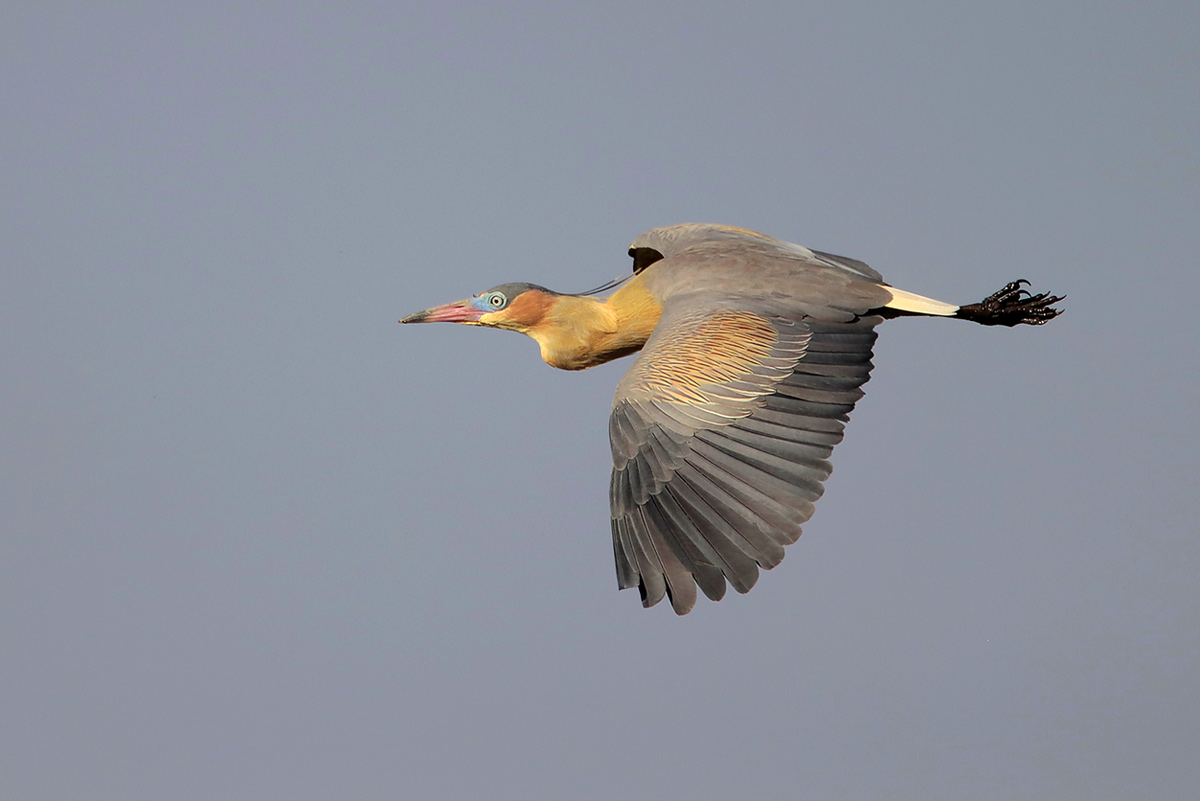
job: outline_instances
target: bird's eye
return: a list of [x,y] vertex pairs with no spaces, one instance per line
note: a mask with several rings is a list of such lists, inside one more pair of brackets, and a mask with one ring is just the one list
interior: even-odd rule
[[486,301],[489,306],[494,309],[503,309],[507,302],[507,298],[502,292],[493,292],[488,295]]

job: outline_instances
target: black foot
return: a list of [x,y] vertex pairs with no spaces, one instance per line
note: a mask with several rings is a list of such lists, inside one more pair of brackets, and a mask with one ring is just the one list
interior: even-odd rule
[[1062,313],[1061,309],[1052,306],[1065,298],[1042,293],[1034,295],[1023,289],[1021,285],[1029,285],[1029,281],[1023,279],[1007,284],[1004,288],[980,302],[960,307],[955,316],[987,325],[1015,326],[1020,324],[1041,325]]

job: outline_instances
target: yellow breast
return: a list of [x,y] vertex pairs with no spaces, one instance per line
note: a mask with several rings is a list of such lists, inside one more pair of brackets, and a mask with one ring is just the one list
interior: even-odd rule
[[537,325],[525,331],[539,343],[543,359],[554,367],[571,370],[584,369],[636,352],[645,344],[661,315],[662,307],[646,290],[644,282],[638,275],[605,301],[579,296],[559,296]]

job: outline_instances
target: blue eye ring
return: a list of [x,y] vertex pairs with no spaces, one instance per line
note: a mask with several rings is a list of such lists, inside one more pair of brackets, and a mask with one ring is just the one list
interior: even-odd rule
[[487,294],[484,298],[484,302],[487,307],[492,310],[501,310],[506,306],[508,301],[506,296],[501,292],[495,291]]

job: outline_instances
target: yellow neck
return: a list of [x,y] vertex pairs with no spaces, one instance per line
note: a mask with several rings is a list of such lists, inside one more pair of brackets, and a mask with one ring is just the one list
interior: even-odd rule
[[604,301],[578,296],[559,296],[540,322],[525,332],[539,343],[543,359],[554,367],[571,370],[588,368],[637,351],[643,346],[659,319],[662,307],[647,293],[640,277],[636,277]]

